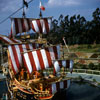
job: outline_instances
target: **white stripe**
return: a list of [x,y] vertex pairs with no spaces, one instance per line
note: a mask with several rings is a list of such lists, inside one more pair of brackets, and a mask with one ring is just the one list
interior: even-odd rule
[[62,61],[62,66],[65,67],[67,66],[65,65],[67,65],[65,60]]
[[21,43],[22,43],[20,40],[14,39],[16,42]]
[[50,17],[48,20],[47,18],[48,22],[49,30],[51,30],[51,21],[52,21]]
[[23,43],[22,46],[23,52],[27,52],[26,47],[25,43],[24,45]]
[[55,61],[54,64],[55,71],[58,72],[60,71],[60,67],[58,61]]
[[8,47],[11,59],[14,69],[17,74],[18,70],[15,59],[14,60],[14,56],[11,46]]
[[27,19],[24,19],[25,30],[28,31],[29,29],[29,28],[28,24]]
[[40,33],[36,20],[33,20],[32,23],[36,32]]
[[12,35],[15,36],[16,34],[15,22],[14,19],[11,19],[11,23]]
[[55,55],[54,54],[53,47],[50,47],[49,50],[51,58],[51,60],[55,60]]
[[42,19],[41,18],[40,22],[42,29],[42,35],[44,32],[44,24],[43,26],[44,22],[43,24],[44,20]]
[[43,19],[42,21],[42,25],[43,33],[46,34],[47,33],[45,23]]
[[70,70],[71,71],[72,71],[74,62],[72,61],[74,60],[70,60],[70,68],[69,66]]
[[35,45],[35,48],[39,48],[39,44],[37,42]]
[[22,33],[23,29],[22,31],[22,26],[21,19],[17,19],[18,25],[19,34],[20,33]]
[[63,89],[64,87],[64,82],[62,82],[64,81],[60,82],[60,89]]
[[57,48],[58,60],[60,57],[60,45],[57,45],[56,48]]
[[22,67],[22,58],[19,46],[18,45],[14,45],[17,53],[18,59],[19,62]]
[[28,54],[29,53],[25,53],[24,55],[25,61],[27,65],[29,72],[30,73],[32,73],[32,66],[30,62],[30,60]]
[[14,43],[14,42],[10,40],[10,39],[6,37],[2,37],[4,40],[10,43]]
[[35,52],[34,50],[32,53],[35,63],[37,70],[40,70],[41,68],[37,54],[36,50]]
[[67,80],[67,88],[71,87],[70,86],[70,80]]
[[32,44],[29,44],[30,51],[31,50],[33,50],[33,48]]
[[57,92],[56,85],[54,82],[52,85],[52,94],[55,94]]
[[47,57],[46,53],[47,52],[43,49],[40,50],[42,56],[45,67],[46,70],[49,66]]

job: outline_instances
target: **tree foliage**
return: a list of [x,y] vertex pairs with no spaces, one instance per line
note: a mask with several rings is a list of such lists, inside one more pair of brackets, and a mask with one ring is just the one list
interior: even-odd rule
[[87,21],[84,16],[80,16],[80,14],[78,15],[74,15],[70,17],[68,16],[70,15],[64,16],[61,14],[59,18],[57,19],[59,20],[54,19],[52,23],[52,29],[48,37],[48,40],[52,43],[63,43],[62,38],[65,37],[67,44],[71,45],[74,44],[91,44],[95,43],[99,44],[100,42],[100,8],[97,8],[92,14],[93,19],[91,21]]

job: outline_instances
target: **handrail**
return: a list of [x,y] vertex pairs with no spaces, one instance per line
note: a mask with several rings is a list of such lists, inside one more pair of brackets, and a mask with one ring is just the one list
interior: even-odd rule
[[[86,73],[91,74],[99,73],[98,76],[99,74],[100,76],[100,71],[96,70],[84,69],[73,69],[73,73],[74,72]],[[84,72],[81,72],[82,71]],[[89,73],[90,72],[92,73]],[[96,75],[97,75],[97,74],[96,74]]]

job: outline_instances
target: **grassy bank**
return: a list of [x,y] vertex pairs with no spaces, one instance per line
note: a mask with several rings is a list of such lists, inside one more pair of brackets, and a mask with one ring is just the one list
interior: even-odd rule
[[71,53],[72,52],[84,52],[88,53],[93,52],[100,52],[100,44],[85,44],[81,45],[72,45],[68,46]]

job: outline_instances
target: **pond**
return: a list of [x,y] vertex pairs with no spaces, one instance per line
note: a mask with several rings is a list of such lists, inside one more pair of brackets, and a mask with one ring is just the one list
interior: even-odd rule
[[58,95],[57,93],[53,99],[54,100],[99,100],[100,98],[100,88],[95,87],[87,83],[82,83],[72,82],[70,88],[62,92],[59,92]]
[[[100,98],[100,88],[95,87],[87,83],[77,82],[72,82],[69,89],[62,91],[58,92],[60,93],[55,94],[54,98],[51,100],[99,100]],[[0,98],[1,98],[3,93],[6,93],[7,90],[6,83],[5,81],[0,81]]]

